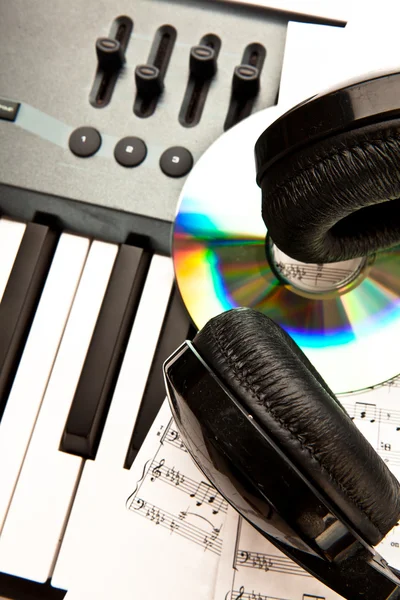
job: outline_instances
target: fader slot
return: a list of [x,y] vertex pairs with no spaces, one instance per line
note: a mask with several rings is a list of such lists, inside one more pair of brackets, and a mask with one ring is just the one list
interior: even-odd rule
[[164,87],[164,79],[176,39],[177,34],[175,28],[169,25],[164,25],[157,30],[147,63],[137,66],[135,72],[135,79],[137,91],[133,109],[136,116],[143,118],[147,118],[153,114],[156,108],[159,96],[162,94]]
[[179,123],[185,127],[193,127],[199,123],[204,107],[211,81],[215,75],[217,70],[217,60],[221,45],[220,39],[215,34],[208,34],[201,39],[200,44],[191,48],[189,65],[190,75],[179,115]]
[[133,27],[133,22],[128,16],[119,16],[113,23],[108,37],[101,37],[96,40],[96,52],[98,60],[98,65],[95,78],[89,98],[90,104],[96,108],[102,108],[108,105],[111,99],[119,73],[125,61],[125,54]]
[[230,102],[228,111],[224,126],[224,132],[251,114],[255,101],[260,89],[260,78],[266,55],[266,50],[260,43],[252,43],[245,48],[241,64],[235,67],[232,82],[232,88]]

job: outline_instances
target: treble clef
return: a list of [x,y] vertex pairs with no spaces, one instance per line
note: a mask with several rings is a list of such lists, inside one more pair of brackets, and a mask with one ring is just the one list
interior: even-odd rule
[[239,595],[235,596],[234,600],[240,600],[238,599],[243,598],[245,591],[244,586],[241,586],[239,590]]
[[151,482],[153,482],[158,478],[161,476],[161,468],[165,463],[165,459],[161,459],[159,463],[152,469],[152,475],[150,479]]

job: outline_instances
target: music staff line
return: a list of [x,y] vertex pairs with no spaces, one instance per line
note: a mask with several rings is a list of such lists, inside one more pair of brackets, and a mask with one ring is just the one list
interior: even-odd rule
[[[378,408],[376,404],[361,402],[350,403],[346,402],[341,402],[343,406],[353,421],[360,420],[370,421],[371,423],[392,425],[400,436],[400,411],[394,410],[390,408]],[[392,450],[391,443],[379,440],[375,449],[385,462],[390,463],[394,466],[400,466],[400,451]],[[186,452],[187,451],[181,439],[177,430],[173,426],[174,424],[172,420],[165,432],[161,441],[172,445]],[[396,377],[394,381],[398,380],[400,386],[400,377]]]
[[215,489],[212,485],[204,481],[198,482],[188,477],[171,467],[165,464],[165,459],[152,461],[149,472],[150,476],[150,481],[154,482],[158,480],[168,484],[185,493],[195,500],[197,506],[199,507],[203,505],[211,507],[213,515],[220,512],[226,514],[228,509],[228,503]]
[[169,530],[171,534],[177,534],[194,543],[215,554],[220,555],[222,548],[222,539],[219,537],[222,527],[216,528],[210,523],[210,531],[207,531],[192,524],[186,521],[188,516],[198,517],[206,521],[201,515],[197,515],[186,511],[181,511],[178,516],[172,514],[151,504],[140,498],[134,498],[128,508],[128,509],[160,526]]
[[[339,395],[339,398],[342,405],[352,420],[363,420],[373,422],[393,425],[400,433],[400,411],[384,407],[378,408],[377,404],[362,402],[351,403],[342,401]],[[168,443],[186,452],[187,451],[179,435],[179,432],[170,424],[164,433],[161,443]],[[395,378],[383,383],[380,387],[400,387],[400,375]]]
[[348,278],[353,273],[353,269],[346,269],[323,265],[302,265],[294,263],[278,261],[275,265],[284,277],[300,280],[308,280],[312,281],[317,285],[319,280],[324,283],[334,284],[342,281]]
[[361,420],[372,423],[381,424],[389,424],[395,427],[396,431],[400,431],[400,411],[386,408],[378,408],[377,404],[362,402],[356,402],[354,403],[340,402],[352,420]]
[[[244,586],[240,586],[239,590],[232,590],[229,597],[229,591],[224,600],[227,600],[245,600],[286,600],[288,599],[279,598],[274,596],[264,595],[260,593],[256,593],[253,589],[251,592],[246,592]],[[303,593],[302,600],[326,600],[326,597],[304,594]]]
[[171,420],[162,437],[160,443],[162,444],[166,443],[171,445],[187,453],[187,450],[180,437],[180,436],[172,419]]
[[280,556],[258,552],[243,550],[238,549],[236,553],[235,566],[247,568],[251,568],[266,571],[270,571],[295,575],[310,577],[308,573],[286,556]]
[[[384,408],[379,408],[376,404],[361,402],[357,402],[353,404],[341,403],[353,421],[361,421],[372,424],[376,429],[376,438],[374,443],[371,439],[368,439],[377,452],[386,463],[390,463],[393,466],[400,466],[400,451],[393,448],[398,446],[391,437],[390,432],[387,428],[388,424],[392,429],[392,434],[400,436],[400,411]],[[382,433],[381,426],[386,426],[384,433],[387,437],[383,437]]]

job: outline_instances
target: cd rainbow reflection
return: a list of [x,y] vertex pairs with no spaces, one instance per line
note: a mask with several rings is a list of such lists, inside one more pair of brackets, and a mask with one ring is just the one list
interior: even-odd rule
[[[233,307],[246,306],[263,312],[279,324],[291,335],[336,392],[352,391],[374,385],[392,377],[400,371],[400,362],[394,356],[400,333],[400,247],[377,254],[354,285],[346,286],[327,294],[314,295],[293,291],[293,286],[284,284],[267,258],[266,245],[266,229],[261,217],[261,193],[255,182],[253,159],[254,142],[278,111],[274,108],[255,115],[223,135],[201,158],[189,177],[182,191],[173,237],[173,259],[178,286],[188,311],[197,327],[201,328],[210,318]],[[298,265],[290,271],[296,276],[317,277],[319,265]],[[235,151],[240,146],[240,155]]]

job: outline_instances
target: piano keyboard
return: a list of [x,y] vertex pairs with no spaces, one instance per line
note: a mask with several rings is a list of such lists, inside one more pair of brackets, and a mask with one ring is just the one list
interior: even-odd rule
[[173,284],[173,267],[170,259],[130,245],[117,245],[66,233],[59,234],[50,227],[35,223],[19,223],[2,218],[0,222],[0,250],[2,258],[0,272],[0,350],[3,412],[0,424],[0,456],[8,458],[0,462],[0,571],[37,582],[45,582],[55,574],[52,584],[66,590],[68,585],[68,556],[74,555],[79,544],[79,531],[69,519],[73,505],[87,512],[97,490],[79,486],[86,462],[99,479],[110,469],[129,468],[164,398],[161,363],[191,333],[191,326]]

